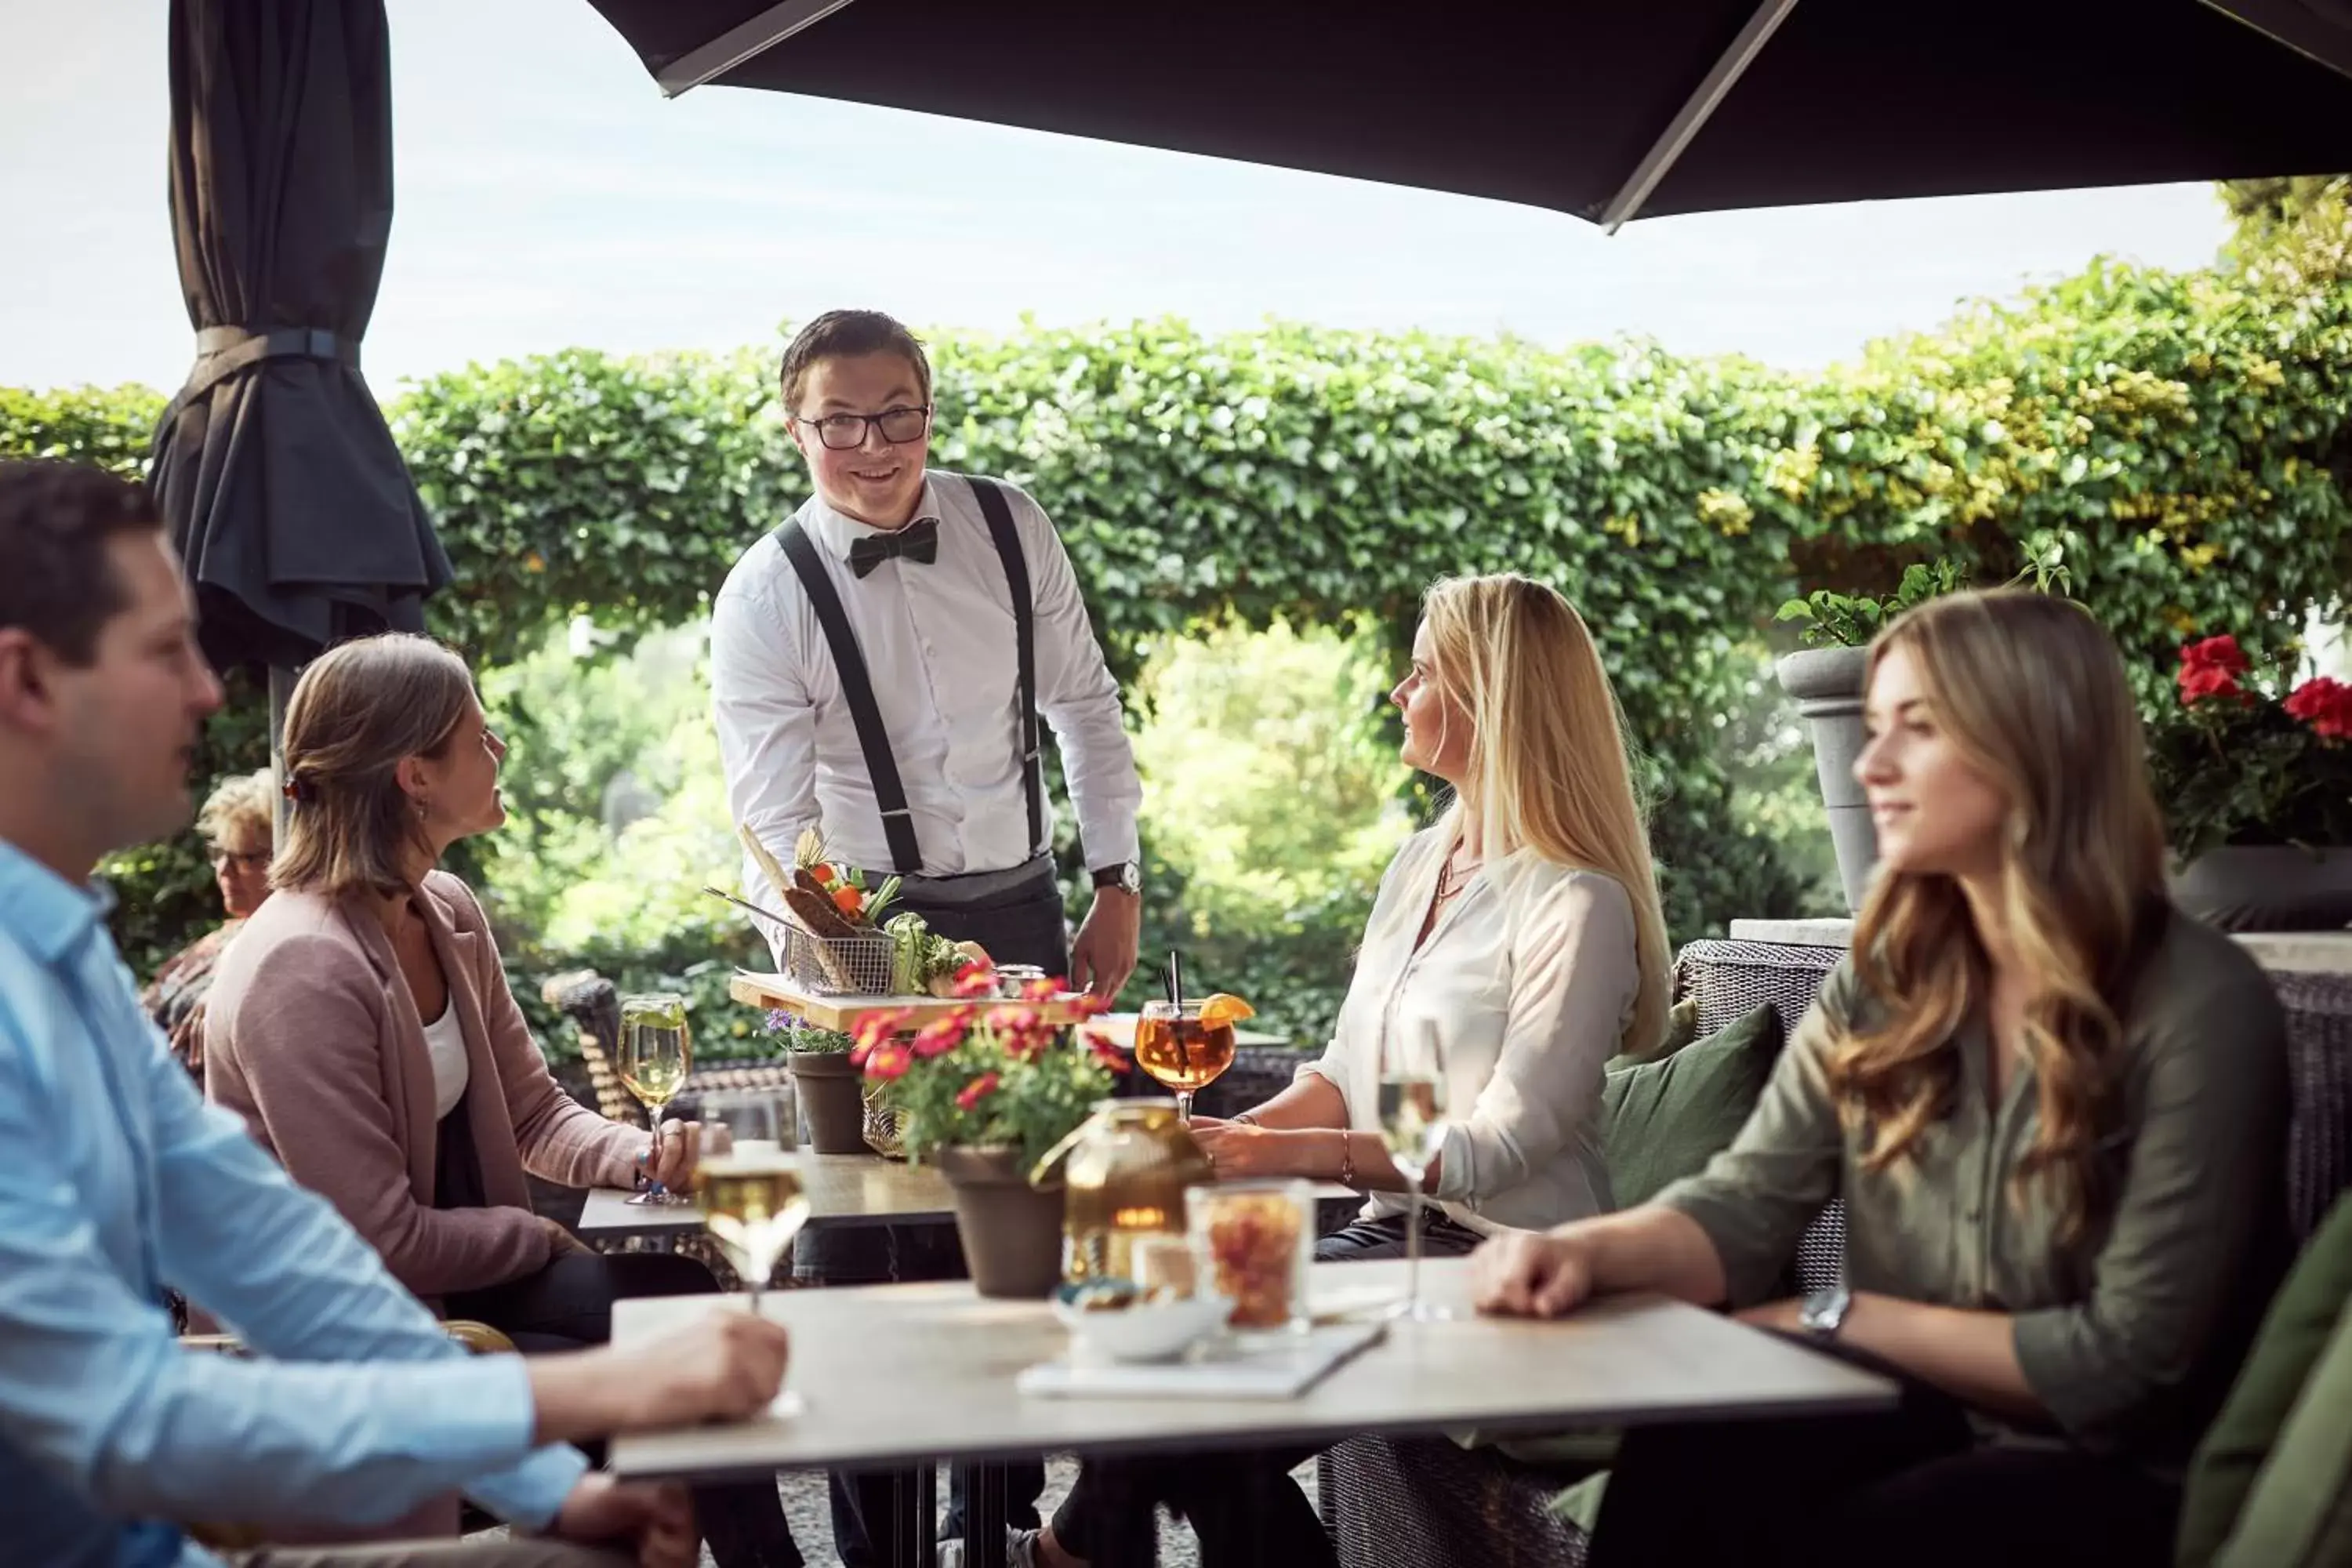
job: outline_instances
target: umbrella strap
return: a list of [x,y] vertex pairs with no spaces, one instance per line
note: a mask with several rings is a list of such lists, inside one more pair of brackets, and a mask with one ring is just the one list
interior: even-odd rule
[[335,361],[357,369],[360,356],[358,343],[320,329],[282,328],[257,331],[235,325],[200,330],[196,338],[198,357],[186,383],[173,402],[175,408],[191,403],[223,380],[268,359],[302,358]]

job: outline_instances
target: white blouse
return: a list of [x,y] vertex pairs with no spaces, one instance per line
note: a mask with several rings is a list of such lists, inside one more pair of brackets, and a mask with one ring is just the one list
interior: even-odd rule
[[[1539,1228],[1607,1211],[1613,1206],[1600,1132],[1604,1063],[1622,1049],[1639,991],[1636,928],[1627,891],[1611,876],[1561,866],[1524,849],[1482,867],[1446,909],[1426,942],[1414,949],[1453,839],[1436,827],[1408,840],[1384,876],[1332,1039],[1320,1060],[1299,1070],[1324,1078],[1342,1094],[1351,1129],[1378,1132],[1378,1090],[1383,1041],[1434,1043],[1444,1063],[1449,1119],[1434,1197],[1451,1217],[1471,1229]],[[1404,1213],[1403,1194],[1372,1193],[1366,1217]]]
[[465,1040],[453,998],[436,1019],[423,1026],[433,1074],[436,1120],[445,1117],[457,1105],[468,1086],[470,1070]]

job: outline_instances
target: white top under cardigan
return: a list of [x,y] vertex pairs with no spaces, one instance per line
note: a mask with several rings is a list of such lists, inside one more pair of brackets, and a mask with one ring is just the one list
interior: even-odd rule
[[436,1120],[447,1116],[463,1097],[469,1084],[470,1070],[464,1037],[456,1006],[446,1005],[438,1018],[424,1026],[424,1036],[433,1071]]
[[[1454,1220],[1485,1234],[1502,1228],[1540,1228],[1607,1211],[1613,1206],[1601,1138],[1603,1064],[1621,1050],[1640,986],[1635,923],[1626,890],[1610,876],[1564,867],[1523,849],[1483,867],[1452,902],[1418,952],[1413,948],[1453,841],[1444,827],[1419,833],[1400,850],[1381,882],[1334,1036],[1321,1059],[1298,1070],[1326,1079],[1342,1094],[1351,1129],[1378,1132],[1377,1095],[1383,1040],[1434,1037],[1444,1061],[1449,1117],[1434,1197]],[[1366,1217],[1404,1213],[1402,1194],[1373,1193]]]

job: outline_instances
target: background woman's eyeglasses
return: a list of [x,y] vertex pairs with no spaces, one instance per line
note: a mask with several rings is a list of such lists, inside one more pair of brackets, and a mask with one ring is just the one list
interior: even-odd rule
[[839,414],[814,419],[798,419],[793,422],[814,428],[824,448],[835,450],[852,449],[865,445],[869,426],[877,426],[886,443],[899,446],[923,438],[933,409],[929,405],[894,407],[874,415]]
[[246,871],[266,871],[272,861],[272,852],[267,849],[255,851],[239,852],[215,847],[210,854],[210,862],[215,872],[232,868]]

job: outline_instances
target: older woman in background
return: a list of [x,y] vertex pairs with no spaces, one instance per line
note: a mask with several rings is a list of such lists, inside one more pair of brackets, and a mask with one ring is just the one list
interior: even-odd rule
[[226,921],[163,963],[142,994],[142,1005],[167,1037],[174,1056],[194,1074],[202,1076],[204,1003],[220,958],[243,924],[270,895],[268,874],[273,847],[275,790],[271,773],[266,769],[225,779],[214,791],[200,811],[196,825],[205,837]]

